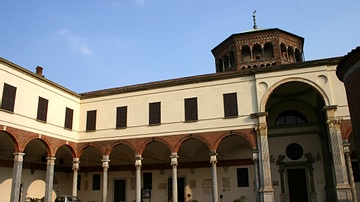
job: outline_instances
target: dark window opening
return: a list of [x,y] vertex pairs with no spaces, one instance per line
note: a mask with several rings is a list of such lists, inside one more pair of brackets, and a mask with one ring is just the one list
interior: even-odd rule
[[95,110],[91,110],[93,111],[87,111],[87,118],[86,127],[86,131],[92,131],[96,130],[96,113],[97,111]]
[[121,107],[117,107],[116,124],[116,128],[126,128],[127,126],[127,106],[123,106]]
[[357,161],[352,161],[352,168],[354,180],[356,182],[360,182],[360,173],[358,163]]
[[37,120],[41,121],[46,122],[47,118],[48,104],[48,100],[41,97],[39,97],[38,106],[37,116]]
[[235,93],[228,93],[230,94],[225,94],[223,95],[224,105],[224,113],[225,117],[234,117],[238,116],[237,96],[237,94]]
[[77,190],[80,190],[81,188],[81,175],[78,175],[77,178]]
[[189,99],[185,99],[185,121],[194,121],[198,120],[198,115],[197,102],[197,98],[187,98]]
[[93,177],[92,190],[100,190],[100,174],[93,174]]
[[156,125],[162,123],[160,122],[161,118],[161,113],[160,102],[156,102],[154,103],[149,103],[149,125]]
[[249,168],[238,168],[237,171],[237,181],[238,187],[249,187],[248,169]]
[[66,106],[65,115],[65,122],[64,127],[71,130],[72,129],[73,121],[73,109],[71,109],[67,107]]
[[143,173],[143,189],[152,189],[152,173]]
[[4,83],[3,92],[2,100],[1,105],[1,109],[8,110],[6,111],[14,112],[15,99],[16,95],[16,90],[17,88],[8,84]]
[[282,112],[277,118],[275,124],[277,126],[285,125],[302,124],[307,123],[307,119],[306,118],[303,114],[295,110],[289,110]]

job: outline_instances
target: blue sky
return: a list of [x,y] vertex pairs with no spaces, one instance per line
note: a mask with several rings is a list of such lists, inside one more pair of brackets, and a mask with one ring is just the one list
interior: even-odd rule
[[43,67],[45,77],[65,87],[78,93],[182,77],[211,73],[215,72],[214,58],[210,51],[223,40],[232,34],[252,29],[252,12],[257,9],[257,24],[259,28],[279,28],[305,38],[304,54],[306,60],[310,60],[342,56],[360,44],[359,0],[336,0],[332,1],[318,0],[287,1],[283,0],[260,0],[256,1],[242,0],[100,0],[54,1],[48,0],[18,1],[2,0],[0,4],[0,56],[31,71],[38,65]]

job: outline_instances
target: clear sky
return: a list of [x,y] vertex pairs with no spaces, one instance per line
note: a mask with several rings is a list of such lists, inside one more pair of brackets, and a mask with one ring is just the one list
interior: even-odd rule
[[306,61],[310,60],[342,56],[360,45],[360,0],[302,0],[298,1],[284,0],[121,0],[61,0],[56,1],[46,0],[1,0],[0,5],[0,56],[34,72],[36,66],[43,66],[45,77],[77,93],[189,76],[211,73],[215,73],[215,64],[211,49],[232,34],[252,29],[252,12],[257,9],[257,24],[259,28],[279,28],[305,38],[304,54]]

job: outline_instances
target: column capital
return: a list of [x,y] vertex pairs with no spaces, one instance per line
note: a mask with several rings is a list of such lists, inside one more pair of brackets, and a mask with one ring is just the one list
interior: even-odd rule
[[255,161],[257,161],[259,157],[259,151],[257,150],[253,150],[252,156],[252,160]]
[[217,163],[217,157],[218,153],[217,152],[213,150],[214,151],[210,151],[209,156],[210,154],[210,163],[215,164]]
[[179,156],[178,156],[176,152],[172,152],[174,153],[171,153],[170,159],[171,157],[171,163],[169,163],[173,166],[177,166],[178,165],[178,161],[177,160]]
[[135,155],[135,166],[137,167],[141,167],[142,166],[142,162],[143,158],[142,159],[141,155]]
[[109,161],[110,163],[109,156],[107,155],[103,155],[103,159],[101,160],[102,164],[102,167],[105,168],[109,168]]
[[75,171],[79,170],[79,165],[80,163],[79,158],[73,158],[72,164],[73,162],[72,170],[76,170]]
[[328,123],[329,127],[336,128],[340,127],[340,125],[342,122],[342,118],[341,117],[339,118],[328,119],[327,121],[327,125]]
[[55,165],[55,163],[56,157],[46,157],[47,161],[47,164],[50,165]]
[[24,157],[25,153],[20,152],[16,152],[12,154],[14,154],[14,161],[19,161],[20,162],[21,161],[22,163],[23,159],[23,155]]

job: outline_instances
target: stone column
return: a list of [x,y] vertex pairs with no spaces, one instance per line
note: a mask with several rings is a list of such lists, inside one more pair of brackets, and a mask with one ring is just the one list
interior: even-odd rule
[[72,194],[73,196],[77,196],[77,187],[78,175],[79,165],[80,163],[79,158],[73,158],[73,163],[72,161],[73,165],[72,167],[73,173],[73,177],[72,190]]
[[335,190],[337,201],[352,201],[351,187],[348,183],[347,173],[346,169],[344,153],[342,143],[341,131],[340,130],[341,119],[339,119],[335,116],[336,106],[328,106],[323,108],[327,114],[327,121],[328,133],[330,142],[329,143],[332,156],[332,162],[334,170],[333,176],[334,180]]
[[141,155],[135,155],[135,159],[136,175],[136,202],[141,202],[141,173],[142,159]]
[[14,153],[14,161],[12,178],[11,197],[10,202],[19,202],[20,190],[21,181],[22,169],[23,161],[23,157],[25,154],[26,153],[16,152],[18,153]]
[[212,185],[213,193],[212,191],[213,202],[218,202],[218,191],[217,174],[217,166],[216,168],[217,160],[217,155],[216,151],[211,151],[210,154],[210,162],[212,166]]
[[256,202],[260,202],[259,189],[260,188],[259,181],[259,169],[258,154],[259,156],[258,151],[253,151],[254,170],[255,187],[256,201]]
[[350,142],[349,144],[348,140],[344,140],[346,141],[343,141],[344,152],[345,154],[346,164],[348,177],[352,192],[353,202],[357,202],[357,195],[356,191],[355,182],[354,180],[352,167],[350,155],[351,151],[350,150]]
[[103,173],[103,183],[102,198],[102,202],[107,202],[107,195],[108,189],[107,191],[108,181],[108,175],[109,161],[110,163],[109,156],[107,155],[103,155],[103,159],[100,161],[102,161]]
[[269,148],[268,141],[268,129],[266,121],[267,112],[259,112],[261,113],[252,114],[251,117],[254,118],[258,118],[258,120],[259,124],[255,128],[257,132],[257,138],[259,150],[260,164],[260,181],[261,185],[260,192],[260,200],[266,202],[273,202],[274,200],[274,191],[272,187],[271,171],[270,162]]
[[172,174],[172,202],[178,202],[178,195],[177,178],[177,170],[178,160],[177,162],[178,156],[176,152],[173,152],[170,157],[171,158]]
[[52,202],[53,182],[54,176],[54,174],[55,159],[57,159],[54,157],[47,157],[47,165],[46,176],[45,193],[45,202]]

